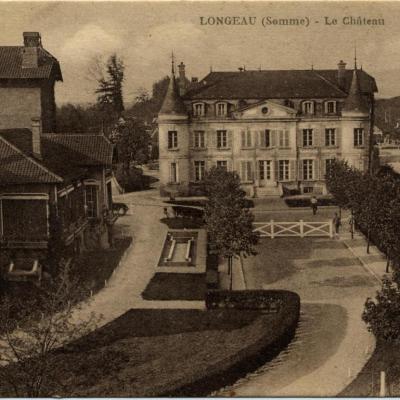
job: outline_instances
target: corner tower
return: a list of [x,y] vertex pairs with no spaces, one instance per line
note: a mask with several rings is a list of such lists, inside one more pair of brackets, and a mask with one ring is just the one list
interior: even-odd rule
[[160,195],[166,195],[171,194],[188,195],[189,173],[189,130],[188,125],[189,119],[186,107],[179,93],[179,89],[175,78],[174,61],[172,58],[172,63],[171,74],[166,94],[161,107],[158,117],[159,151],[160,185]]

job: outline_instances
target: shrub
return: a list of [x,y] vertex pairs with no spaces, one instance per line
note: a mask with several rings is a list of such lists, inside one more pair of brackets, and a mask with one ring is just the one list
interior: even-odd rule
[[[310,198],[300,197],[302,198],[285,198],[285,203],[290,207],[311,207]],[[318,206],[331,206],[336,205],[335,199],[327,197],[323,197],[325,198],[318,198]]]
[[400,342],[400,290],[398,285],[388,278],[383,278],[382,287],[377,293],[375,301],[369,298],[366,300],[365,307],[362,318],[368,327],[368,330],[372,332],[377,339],[381,339],[390,342]]
[[257,309],[269,312],[278,312],[286,303],[290,302],[294,299],[299,303],[299,298],[297,294],[288,291],[280,290],[248,290],[238,291],[217,290],[213,291],[208,291],[206,298],[206,305],[207,309],[224,308],[247,309]]
[[125,191],[125,192],[129,192],[147,189],[149,188],[149,177],[143,174],[143,170],[141,168],[133,167],[130,168],[128,173],[124,171],[121,165],[119,165],[116,171],[115,176],[118,182]]

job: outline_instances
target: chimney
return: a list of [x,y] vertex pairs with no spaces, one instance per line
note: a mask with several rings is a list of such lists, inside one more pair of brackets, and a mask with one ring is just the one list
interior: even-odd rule
[[185,70],[185,65],[182,61],[178,66],[179,74],[179,93],[181,96],[185,94],[187,85],[186,81]]
[[41,149],[41,133],[42,129],[41,118],[39,117],[35,117],[31,119],[32,140],[32,152],[34,157],[40,159],[42,158]]
[[193,83],[197,83],[198,81],[198,77],[192,77],[191,82]]
[[343,88],[345,85],[346,68],[346,64],[343,60],[339,60],[341,61],[338,64],[338,82],[339,86]]
[[39,32],[23,32],[24,47],[22,49],[22,68],[38,68],[38,48],[41,47],[41,37]]

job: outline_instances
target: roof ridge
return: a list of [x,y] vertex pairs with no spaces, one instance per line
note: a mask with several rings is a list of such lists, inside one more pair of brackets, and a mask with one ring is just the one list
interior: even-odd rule
[[57,179],[59,182],[63,182],[63,179],[59,176],[41,164],[33,158],[27,155],[23,152],[17,147],[8,141],[0,134],[0,140],[1,140],[15,151],[34,164]]

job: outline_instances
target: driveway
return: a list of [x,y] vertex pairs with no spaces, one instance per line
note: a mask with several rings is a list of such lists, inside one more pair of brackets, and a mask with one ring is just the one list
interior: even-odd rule
[[375,278],[371,276],[341,241],[327,238],[281,238],[271,239],[265,238],[260,241],[257,257],[246,259],[244,269],[247,289],[284,289],[296,292],[300,295],[302,306],[300,322],[295,338],[286,350],[275,359],[254,373],[219,393],[221,395],[233,393],[237,396],[335,396],[352,381],[368,359],[374,348],[374,339],[360,318],[366,298],[374,295],[377,288]]

